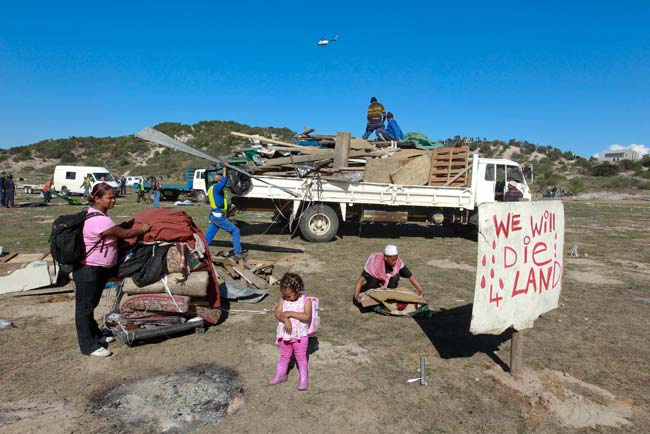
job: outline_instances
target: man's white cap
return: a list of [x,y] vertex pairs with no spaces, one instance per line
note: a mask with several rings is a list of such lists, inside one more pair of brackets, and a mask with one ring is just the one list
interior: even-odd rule
[[398,255],[398,251],[396,246],[394,245],[386,245],[385,249],[384,250],[384,255],[387,256],[394,256]]
[[518,187],[518,182],[514,180],[511,180],[507,183],[510,185],[514,187]]

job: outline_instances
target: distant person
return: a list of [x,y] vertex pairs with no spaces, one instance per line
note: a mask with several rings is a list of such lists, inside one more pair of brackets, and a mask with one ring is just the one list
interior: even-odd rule
[[120,180],[120,195],[122,196],[126,196],[126,177],[124,176],[122,176]]
[[510,180],[507,184],[507,190],[504,195],[504,202],[513,202],[520,201],[523,197],[523,193],[520,189],[520,186],[518,182],[514,180]]
[[92,185],[92,176],[89,174],[87,174],[83,181],[81,186],[84,190],[83,196],[85,200],[86,199],[90,196],[90,189]]
[[7,208],[11,208],[15,207],[14,201],[15,195],[15,184],[13,180],[13,176],[10,172],[6,178],[4,182],[5,196],[5,205]]
[[43,193],[43,200],[45,204],[49,204],[52,196],[51,191],[53,184],[53,177],[50,177],[47,182],[43,185],[42,189]]
[[159,205],[162,185],[161,182],[161,176],[160,178],[152,177],[151,182],[153,194],[153,207],[155,208],[159,208]]
[[227,208],[227,203],[224,194],[224,189],[227,183],[226,169],[224,166],[222,175],[214,175],[214,182],[209,188],[207,192],[208,197],[211,208],[209,218],[210,223],[205,235],[208,246],[220,228],[231,234],[232,238],[234,256],[239,259],[242,255],[242,248],[240,242],[240,231],[238,227],[228,220],[226,216]]
[[370,104],[367,113],[367,123],[366,130],[363,136],[363,139],[367,139],[374,131],[378,139],[385,140],[387,137],[384,124],[385,116],[385,109],[383,105],[377,101],[376,97],[372,97],[370,100]]
[[5,206],[5,198],[6,200],[5,192],[6,172],[4,171],[0,173],[0,206],[3,207]]
[[142,199],[145,204],[147,203],[147,199],[145,195],[145,187],[144,178],[142,178],[137,184],[137,203],[140,203],[141,199]]
[[386,245],[383,253],[379,252],[371,254],[366,261],[364,268],[355,285],[354,294],[354,301],[358,303],[360,299],[360,294],[370,289],[379,288],[383,289],[390,288],[397,288],[400,277],[408,279],[415,288],[420,296],[424,296],[424,289],[399,257],[396,245]]
[[398,141],[403,139],[404,135],[401,129],[396,121],[395,121],[393,113],[388,112],[386,116],[387,121],[386,132],[388,136],[389,140],[393,140]]

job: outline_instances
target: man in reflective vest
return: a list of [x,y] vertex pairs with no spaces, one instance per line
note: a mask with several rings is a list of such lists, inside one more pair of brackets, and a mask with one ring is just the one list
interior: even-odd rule
[[227,183],[226,168],[224,167],[222,175],[215,175],[214,182],[209,188],[207,193],[211,209],[209,218],[210,224],[206,232],[206,240],[209,245],[220,228],[231,234],[233,242],[233,252],[236,258],[242,255],[242,248],[240,242],[240,232],[236,225],[235,225],[226,218],[226,212],[228,207],[224,192],[224,188]]

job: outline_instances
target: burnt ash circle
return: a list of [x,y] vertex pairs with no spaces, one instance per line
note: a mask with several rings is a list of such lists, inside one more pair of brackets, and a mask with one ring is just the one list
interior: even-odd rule
[[242,405],[243,389],[239,383],[239,377],[236,371],[212,365],[203,365],[171,373],[153,376],[118,385],[92,398],[91,413],[109,422],[114,430],[122,432],[184,432],[208,424],[218,423]]

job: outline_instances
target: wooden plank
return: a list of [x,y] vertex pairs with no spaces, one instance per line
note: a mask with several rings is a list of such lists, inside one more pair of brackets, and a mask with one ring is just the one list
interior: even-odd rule
[[389,175],[394,184],[403,185],[426,185],[430,180],[430,175],[431,159],[429,155],[421,155],[421,156],[408,160],[400,167]]
[[65,293],[69,293],[74,292],[74,284],[69,284],[63,287],[57,287],[40,289],[23,291],[6,293],[1,296],[8,297],[20,297],[29,296],[44,295]]
[[437,148],[433,150],[432,164],[431,168],[429,185],[445,185],[464,184],[466,180],[464,176],[458,174],[467,169],[468,165],[469,147],[447,148]]
[[403,150],[399,150],[392,155],[391,158],[404,159],[413,158],[418,157],[422,155],[431,155],[431,152],[418,149],[405,149]]
[[300,149],[302,153],[303,151],[308,152],[311,147],[307,146],[298,145],[288,142],[281,141],[267,138],[262,136],[256,135],[252,135],[231,131],[231,135],[237,136],[260,141],[260,142],[280,145],[282,146]]
[[[465,174],[467,173],[468,169],[469,168],[465,168],[465,169],[456,175],[451,179],[444,184],[444,186],[448,186],[451,185],[457,181],[460,182],[465,183]],[[462,182],[461,179],[460,179],[462,176]]]
[[[14,264],[28,263],[40,261],[49,256],[49,253],[19,253],[11,259],[4,262]],[[51,262],[51,257],[50,260]]]
[[5,263],[9,261],[18,255],[18,252],[14,252],[12,253],[8,253],[7,255],[0,257],[0,263]]
[[350,143],[351,133],[347,132],[337,132],[335,142],[335,153],[333,167],[335,169],[339,169],[343,167],[347,167],[350,151]]
[[[278,166],[290,164],[294,163],[315,161],[332,159],[333,161],[335,155],[334,151],[326,151],[320,153],[316,155],[307,155],[288,157],[284,157],[269,159],[266,160],[264,167],[269,166]],[[349,157],[358,157],[368,155],[368,153],[364,151],[354,151],[349,153]]]
[[243,267],[232,267],[236,272],[240,274],[242,278],[251,284],[259,289],[263,289],[267,287],[268,283],[263,279],[259,277],[252,272],[247,270]]

